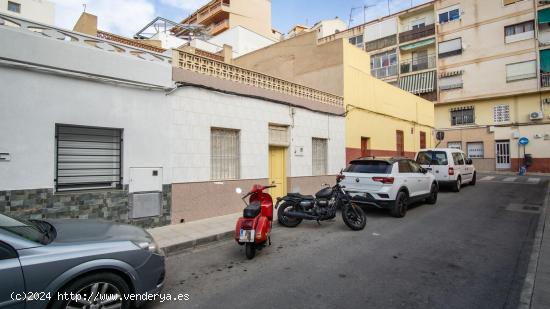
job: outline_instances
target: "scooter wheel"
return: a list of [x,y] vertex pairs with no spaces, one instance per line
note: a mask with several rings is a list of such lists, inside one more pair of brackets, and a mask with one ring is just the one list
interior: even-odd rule
[[249,259],[253,259],[255,255],[256,251],[256,248],[254,244],[252,243],[246,243],[245,249],[246,257]]

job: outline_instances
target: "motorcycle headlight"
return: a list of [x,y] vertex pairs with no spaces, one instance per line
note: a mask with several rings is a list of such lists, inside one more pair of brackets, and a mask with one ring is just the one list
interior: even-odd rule
[[139,242],[135,242],[136,245],[142,249],[147,250],[152,253],[159,255],[164,255],[163,251],[162,250],[154,240],[150,240],[150,241]]

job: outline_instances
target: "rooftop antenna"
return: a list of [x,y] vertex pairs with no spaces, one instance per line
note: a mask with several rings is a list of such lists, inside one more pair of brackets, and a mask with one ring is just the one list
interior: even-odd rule
[[349,20],[348,27],[351,27],[352,22],[354,21],[353,17],[353,13],[354,11],[359,9],[363,9],[363,23],[366,23],[366,11],[368,8],[375,7],[375,5],[364,5],[361,7],[352,7],[350,10],[350,15]]
[[388,16],[391,15],[390,2],[390,0],[387,0],[388,14]]
[[87,12],[86,11],[87,6],[86,3],[81,4],[83,5],[83,12]]

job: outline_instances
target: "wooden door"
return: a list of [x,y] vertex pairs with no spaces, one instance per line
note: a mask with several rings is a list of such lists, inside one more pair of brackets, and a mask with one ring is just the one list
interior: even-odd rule
[[405,154],[404,147],[404,135],[403,131],[399,130],[397,130],[396,133],[396,152],[397,156],[402,156],[402,158]]
[[278,187],[270,189],[270,194],[274,200],[278,197],[282,197],[286,195],[286,148],[282,147],[269,147],[269,185],[275,185]]

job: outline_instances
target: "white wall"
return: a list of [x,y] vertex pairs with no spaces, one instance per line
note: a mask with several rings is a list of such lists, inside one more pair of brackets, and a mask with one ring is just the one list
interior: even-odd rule
[[123,147],[124,183],[128,184],[129,167],[164,167],[163,183],[170,183],[170,170],[165,168],[170,164],[170,111],[164,92],[132,88],[63,77],[30,71],[0,67],[0,149],[11,154],[11,162],[0,162],[0,190],[54,188],[55,154],[55,123],[118,128],[123,128]]
[[161,47],[165,49],[174,49],[179,47],[187,42],[187,41],[165,32],[160,32],[151,37],[151,40],[160,40],[161,42]]
[[150,84],[162,87],[171,87],[173,83],[171,79],[171,65],[165,62],[151,61],[113,51],[102,50],[84,43],[75,42],[68,40],[64,41],[49,37],[23,29],[5,26],[0,26],[0,42],[9,42],[9,44],[2,44],[0,51],[0,57],[12,60],[69,70],[127,80],[134,82]]
[[347,25],[344,21],[339,18],[335,18],[335,19],[324,20],[317,23],[311,30],[317,32],[317,37],[320,38],[335,34],[335,33],[346,30],[347,29]]
[[243,27],[238,26],[230,29],[208,40],[208,42],[221,47],[225,44],[232,46],[234,57],[238,57],[251,52],[273,44],[276,42],[272,40]]
[[8,6],[8,0],[0,0],[0,13],[2,13],[27,19],[41,23],[51,25],[55,25],[55,4],[49,1],[45,0],[10,0],[10,1],[21,4],[21,11],[19,14],[7,10]]
[[[256,179],[268,177],[268,124],[277,124],[290,126],[292,144],[289,150],[289,177],[312,176],[311,141],[313,137],[329,138],[329,159],[328,170],[329,174],[336,174],[345,163],[344,124],[344,117],[331,116],[296,108],[293,122],[290,107],[283,105],[255,99],[224,94],[196,88],[182,88],[169,96],[170,104],[174,110],[172,119],[174,127],[171,145],[174,155],[172,161],[173,169],[172,176],[173,183],[210,181],[210,133],[211,127],[227,128],[240,130],[241,156],[241,179]],[[292,154],[294,146],[305,146],[304,156],[296,156]]]

